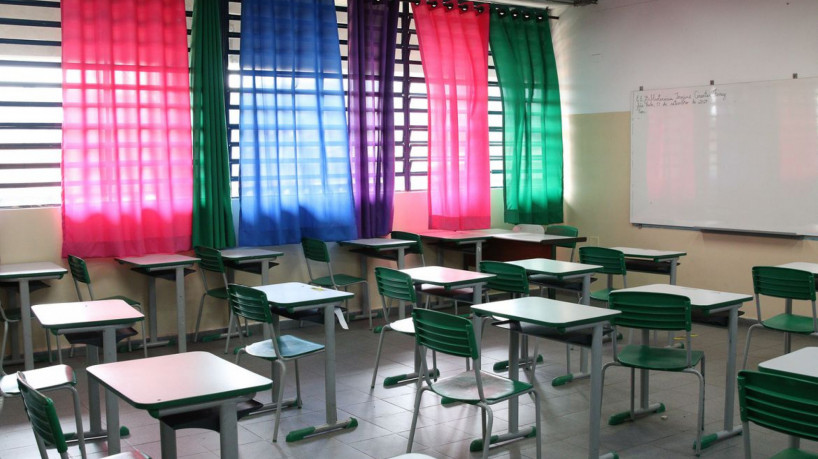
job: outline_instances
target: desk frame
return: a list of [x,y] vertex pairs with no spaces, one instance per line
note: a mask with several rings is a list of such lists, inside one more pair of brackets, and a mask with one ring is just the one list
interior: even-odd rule
[[[31,263],[25,263],[0,265],[0,281],[17,282],[19,287],[21,314],[21,319],[23,338],[24,364],[25,370],[32,370],[34,367],[31,316],[31,303],[29,283],[36,280],[60,279],[67,273],[67,269],[54,263],[48,262],[35,262]],[[12,333],[12,355],[17,347],[17,338],[16,333]]]
[[[115,258],[120,264],[129,264],[147,273],[163,271],[174,271],[177,314],[177,326],[178,352],[183,353],[187,351],[186,344],[187,339],[186,316],[185,284],[184,280],[186,268],[191,267],[200,259],[183,255],[169,254],[157,254],[135,257]],[[147,346],[160,346],[168,343],[158,339],[158,320],[156,294],[156,280],[154,276],[148,275],[149,289],[149,330],[150,338]]]

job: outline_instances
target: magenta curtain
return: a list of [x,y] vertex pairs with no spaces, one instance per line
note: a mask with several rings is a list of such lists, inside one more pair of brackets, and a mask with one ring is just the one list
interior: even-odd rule
[[452,230],[486,228],[490,225],[490,181],[488,127],[488,54],[489,20],[488,7],[477,11],[471,2],[451,2],[451,9],[439,2],[422,2],[412,6],[428,93],[429,191],[429,227]]
[[191,243],[192,188],[191,115],[184,0],[62,0],[63,138],[62,178],[63,256],[70,254],[88,257],[122,256],[188,250]]

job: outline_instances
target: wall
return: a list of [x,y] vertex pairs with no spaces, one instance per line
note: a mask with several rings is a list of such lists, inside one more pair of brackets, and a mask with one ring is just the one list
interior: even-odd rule
[[[66,259],[60,259],[61,245],[61,216],[59,207],[22,209],[0,209],[0,262],[7,264],[40,261],[51,261],[67,267]],[[147,304],[147,280],[110,258],[86,260],[93,283],[94,292],[97,298],[109,295],[124,295]],[[396,193],[394,228],[417,232],[427,228],[427,194],[423,192]],[[300,281],[305,282],[309,280],[300,244],[274,247],[286,254],[280,259],[281,265],[270,270],[270,282]],[[176,335],[175,293],[171,283],[159,280],[157,284],[159,336]],[[32,293],[32,304],[76,301],[76,294],[70,273],[61,280],[49,281],[52,287]],[[193,332],[199,303],[204,287],[199,274],[195,273],[186,277],[186,308],[188,331]],[[202,330],[224,327],[227,322],[226,306],[216,299],[206,299]],[[361,271],[358,255],[349,255],[345,249],[332,244],[333,270],[356,275]],[[378,265],[395,266],[384,261],[369,259],[369,297],[373,308],[380,309],[380,303],[371,268]],[[492,226],[502,226],[502,189],[493,189],[492,194]],[[236,276],[236,282],[258,286],[259,276],[240,272]],[[34,321],[34,349],[44,349],[43,335]],[[350,305],[353,310],[359,309],[359,290],[355,289],[356,298]],[[447,253],[447,262],[457,263],[456,254]],[[407,259],[407,266],[418,264],[417,260]],[[426,256],[431,263],[435,259]]]
[[[794,72],[801,77],[818,76],[818,31],[812,18],[818,17],[818,2],[807,0],[717,0],[655,1],[601,0],[599,5],[561,10],[553,28],[565,117],[566,169],[566,220],[602,246],[629,246],[687,251],[679,270],[678,284],[752,294],[750,270],[753,265],[778,264],[794,261],[818,261],[817,241],[706,233],[690,230],[659,228],[637,228],[629,223],[630,123],[630,93],[639,88],[665,88],[706,84],[711,80],[724,83],[790,78]],[[628,276],[630,286],[666,279],[633,273]],[[756,316],[754,307],[745,304],[747,316]]]

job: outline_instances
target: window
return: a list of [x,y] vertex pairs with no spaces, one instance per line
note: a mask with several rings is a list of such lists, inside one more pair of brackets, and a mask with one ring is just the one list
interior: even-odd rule
[[[0,0],[0,207],[22,207],[60,204],[61,121],[60,4],[58,0]],[[426,88],[410,6],[407,1],[402,1],[396,55],[395,101],[396,149],[396,191],[426,190],[427,186],[427,113]],[[230,0],[228,4],[227,33],[228,130],[233,196],[238,197],[239,137],[239,106],[238,79],[241,2]],[[502,110],[499,90],[492,62],[489,55],[489,106],[491,181],[493,187],[502,186]],[[336,0],[336,5],[342,58],[345,66],[347,51],[347,13],[346,0]],[[185,0],[189,26],[191,22],[193,0]]]

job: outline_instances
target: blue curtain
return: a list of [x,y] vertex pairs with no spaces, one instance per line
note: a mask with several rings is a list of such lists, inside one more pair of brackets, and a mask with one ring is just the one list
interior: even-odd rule
[[242,34],[240,54],[241,84],[240,115],[240,203],[239,242],[243,245],[275,245],[299,242],[303,236],[329,240],[355,239],[357,232],[353,202],[339,41],[333,0],[243,0],[242,5]]

